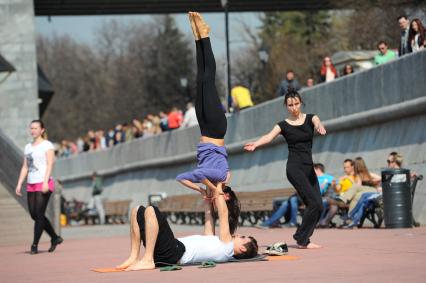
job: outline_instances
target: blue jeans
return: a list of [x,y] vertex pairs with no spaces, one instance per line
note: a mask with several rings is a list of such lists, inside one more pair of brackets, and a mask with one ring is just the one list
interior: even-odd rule
[[298,201],[298,200],[297,196],[292,196],[287,200],[282,202],[281,206],[277,209],[269,219],[265,221],[260,225],[265,226],[271,226],[287,213],[288,209],[291,209],[291,217],[290,222],[295,225],[297,224]]
[[329,207],[327,199],[323,197],[322,200],[323,205],[323,209],[321,215],[320,220],[322,220],[326,217],[328,210]]
[[358,225],[363,216],[365,207],[368,205],[370,197],[376,194],[377,196],[377,193],[373,192],[366,192],[362,194],[361,197],[356,205],[349,214],[349,217],[352,221],[352,225]]

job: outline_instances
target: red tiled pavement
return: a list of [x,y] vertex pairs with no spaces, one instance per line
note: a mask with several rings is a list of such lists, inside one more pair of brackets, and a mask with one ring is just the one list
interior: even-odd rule
[[[126,272],[105,274],[92,272],[89,268],[112,267],[126,258],[130,244],[126,237],[120,237],[80,239],[66,239],[53,255],[46,252],[36,255],[30,255],[26,252],[30,245],[0,247],[0,281],[5,283],[26,282],[79,282],[101,283],[116,282],[200,282],[204,283],[211,282],[347,282],[426,282],[426,227],[411,229],[380,229],[336,230],[338,229],[317,230],[312,240],[325,246],[322,250],[299,250],[291,248],[288,254],[299,256],[298,260],[284,261],[222,264],[210,269],[199,269],[193,266],[184,268],[180,271],[169,272],[151,271]],[[253,228],[240,228],[240,234],[251,234],[257,238],[262,245],[284,240],[290,245],[294,244],[291,237],[293,229],[258,230]],[[40,250],[46,250],[49,244],[45,243],[40,245]],[[189,233],[179,233],[179,237]],[[194,231],[198,231],[199,227],[194,227]]]

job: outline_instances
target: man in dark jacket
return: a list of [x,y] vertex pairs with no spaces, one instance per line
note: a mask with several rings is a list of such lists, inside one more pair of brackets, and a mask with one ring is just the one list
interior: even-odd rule
[[297,79],[295,79],[295,76],[293,71],[292,70],[288,70],[286,74],[286,78],[280,84],[277,91],[277,96],[285,96],[290,89],[296,90],[297,91],[301,89],[301,87]]
[[402,15],[397,18],[401,30],[400,37],[400,41],[398,53],[399,57],[412,52],[411,50],[411,46],[408,42],[409,33],[410,23],[408,19],[405,15]]

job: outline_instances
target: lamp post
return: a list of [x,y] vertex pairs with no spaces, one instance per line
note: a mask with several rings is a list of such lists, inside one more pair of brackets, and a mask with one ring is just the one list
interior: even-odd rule
[[259,59],[262,65],[261,68],[261,79],[259,83],[260,90],[263,92],[264,90],[264,81],[265,71],[265,67],[269,59],[269,53],[267,48],[263,46],[258,51],[258,53]]
[[229,25],[228,0],[221,0],[221,4],[224,9],[225,15],[225,24],[226,44],[226,58],[227,72],[226,70],[227,76],[227,92],[226,90],[227,98],[227,110],[229,113],[231,106],[232,108],[232,98],[230,93],[231,91],[231,76],[230,61],[229,40]]
[[259,58],[263,66],[265,66],[269,59],[269,55],[268,51],[265,47],[261,47],[258,51]]
[[187,97],[188,98],[186,98],[189,102],[191,99],[189,88],[188,79],[186,77],[182,77],[181,79],[180,77],[180,83],[182,88],[185,89],[185,93]]

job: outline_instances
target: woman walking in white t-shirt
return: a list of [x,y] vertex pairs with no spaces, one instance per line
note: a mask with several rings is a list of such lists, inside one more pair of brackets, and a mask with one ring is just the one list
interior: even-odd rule
[[54,182],[51,176],[54,160],[54,148],[51,142],[46,139],[46,132],[42,120],[33,120],[30,125],[30,133],[33,138],[33,142],[26,145],[24,151],[25,157],[16,189],[16,195],[22,196],[21,190],[24,179],[27,177],[27,195],[29,211],[32,219],[35,221],[33,243],[31,247],[31,254],[38,254],[38,244],[42,234],[43,230],[47,232],[51,238],[51,246],[48,251],[53,252],[58,244],[62,243],[63,239],[56,234],[50,222],[45,215],[48,202],[51,194],[54,190]]

